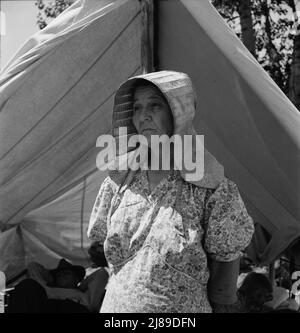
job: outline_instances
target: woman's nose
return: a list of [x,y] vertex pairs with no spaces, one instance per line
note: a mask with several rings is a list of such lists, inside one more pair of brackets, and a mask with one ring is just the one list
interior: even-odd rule
[[140,118],[142,121],[147,120],[151,120],[152,114],[151,116],[151,112],[148,108],[144,107],[146,108],[142,108],[140,112]]

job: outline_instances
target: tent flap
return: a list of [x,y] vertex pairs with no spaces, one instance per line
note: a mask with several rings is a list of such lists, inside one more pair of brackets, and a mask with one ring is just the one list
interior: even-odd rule
[[[259,262],[271,262],[296,238],[300,236],[300,207],[299,203],[300,185],[299,169],[300,155],[300,115],[298,111],[235,35],[208,1],[182,0],[170,2],[159,2],[159,43],[158,54],[160,69],[170,69],[185,72],[191,76],[197,95],[198,104],[194,126],[199,133],[204,135],[205,145],[224,166],[226,175],[237,183],[245,199],[247,208],[256,223],[261,224],[273,238],[263,254],[257,256]],[[185,23],[179,26],[178,21]]]
[[0,271],[5,272],[7,281],[12,277],[16,275],[25,268],[25,257],[24,246],[20,228],[14,227],[4,232],[0,233]]

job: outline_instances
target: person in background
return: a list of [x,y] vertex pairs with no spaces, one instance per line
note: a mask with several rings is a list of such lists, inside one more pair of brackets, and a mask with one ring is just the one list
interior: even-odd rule
[[64,259],[60,259],[58,266],[54,269],[48,270],[40,264],[35,262],[30,263],[27,268],[27,278],[19,283],[9,295],[8,300],[7,312],[11,313],[74,313],[90,312],[89,307],[89,298],[87,294],[79,290],[78,286],[85,276],[85,269],[81,266],[73,265]]
[[272,285],[270,281],[264,274],[254,272],[250,272],[244,279],[237,293],[240,306],[240,312],[253,313],[259,313],[268,312],[272,309],[265,305],[265,303],[271,301],[273,298],[273,289]]
[[103,250],[97,243],[93,243],[88,250],[93,263],[91,267],[85,268],[77,265],[73,265],[64,259],[60,260],[58,266],[54,269],[47,269],[42,265],[36,262],[30,263],[27,268],[27,278],[19,283],[11,293],[8,299],[8,312],[13,313],[26,313],[30,312],[35,313],[78,313],[99,312],[100,307],[105,293],[105,288],[109,277],[107,265]]
[[79,286],[79,289],[89,295],[90,310],[93,312],[99,312],[105,295],[106,290],[106,286],[108,282],[109,278],[109,270],[107,262],[104,253],[103,245],[98,242],[92,242],[91,246],[90,246],[88,251],[92,264],[90,267],[86,268],[86,275],[84,279]]

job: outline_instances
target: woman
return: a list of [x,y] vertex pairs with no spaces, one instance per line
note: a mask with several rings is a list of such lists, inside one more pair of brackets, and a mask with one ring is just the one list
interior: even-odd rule
[[[242,250],[249,244],[254,230],[253,223],[246,210],[235,184],[224,177],[222,166],[205,150],[205,172],[201,180],[189,181],[188,170],[176,168],[174,155],[170,154],[171,162],[171,170],[163,170],[161,161],[162,157],[161,153],[151,149],[151,160],[158,162],[159,170],[116,171],[104,180],[96,200],[91,216],[88,232],[88,238],[104,243],[105,254],[112,271],[105,298],[100,312],[164,312],[175,313],[192,312],[199,313],[212,311],[211,305],[218,301],[218,288],[214,282],[224,264],[236,262]],[[150,142],[151,135],[178,135],[195,134],[192,126],[195,110],[195,100],[191,81],[186,74],[167,71],[163,71],[132,78],[123,84],[116,93],[113,115],[113,132],[118,140],[119,128],[126,126],[129,138],[134,133],[142,134]],[[189,148],[193,156],[198,152],[194,141]],[[126,159],[131,160],[132,152],[125,152]],[[210,262],[220,264],[209,266]],[[124,152],[119,152],[120,158]],[[222,286],[228,290],[227,285]]]

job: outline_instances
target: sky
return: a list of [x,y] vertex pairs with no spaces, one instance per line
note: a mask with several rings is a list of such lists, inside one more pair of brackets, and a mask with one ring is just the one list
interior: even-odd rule
[[19,1],[5,0],[1,0],[1,12],[2,12],[0,25],[1,29],[1,42],[0,55],[1,59],[0,63],[2,69],[4,66],[14,54],[24,43],[29,37],[39,30],[39,29],[36,23],[38,10],[35,4],[35,0],[23,0]]

